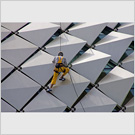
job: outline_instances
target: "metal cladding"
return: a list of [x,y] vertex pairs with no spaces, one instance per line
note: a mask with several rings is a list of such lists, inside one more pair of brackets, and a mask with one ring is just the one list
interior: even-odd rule
[[[1,66],[1,107],[1,112],[76,112],[125,112],[133,112],[134,110],[134,69],[134,31],[133,33],[134,24],[130,22],[128,23],[112,22],[78,23],[70,22],[34,23],[35,22],[27,23],[9,23],[3,22],[1,25]],[[66,81],[60,81],[59,79],[62,73],[59,74],[56,83],[53,87],[51,92],[47,92],[46,90],[50,85],[54,70],[54,65],[52,62],[54,58],[61,50],[64,54],[64,56],[67,60],[68,66],[71,70],[65,76]]]
[[82,112],[83,109],[84,111],[85,112],[110,112],[114,109],[117,104],[116,102],[115,102],[111,99],[99,91],[95,88],[92,88],[88,94],[80,101],[80,105],[76,105],[76,111],[78,112]]
[[[60,49],[60,43],[61,45],[61,50],[64,54],[64,56],[67,60],[67,63],[69,63],[78,52],[83,48],[86,43],[86,41],[80,39],[65,33],[62,34],[57,38],[50,43],[46,45],[46,51],[52,55],[55,56],[57,56]],[[69,54],[70,51],[70,56]]]
[[20,30],[19,31],[19,35],[26,39],[27,40],[40,47],[44,45],[59,28],[59,26],[51,23],[30,23],[30,24]]
[[128,93],[134,82],[134,74],[117,66],[107,74],[99,83],[99,89],[102,91],[112,99],[116,102],[117,102],[118,105],[121,105],[126,97]]

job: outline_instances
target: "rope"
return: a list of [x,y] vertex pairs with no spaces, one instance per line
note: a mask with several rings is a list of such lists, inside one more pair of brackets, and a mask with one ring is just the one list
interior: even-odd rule
[[[75,92],[77,96],[78,97],[79,97],[77,93],[76,89],[71,76],[70,72],[69,71],[70,78]],[[84,112],[85,112],[85,111],[81,102],[80,103],[82,107]]]

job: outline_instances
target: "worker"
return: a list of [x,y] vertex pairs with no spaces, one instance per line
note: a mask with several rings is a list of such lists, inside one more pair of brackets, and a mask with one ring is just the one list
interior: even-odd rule
[[69,67],[68,69],[66,58],[63,57],[63,52],[59,52],[58,55],[59,56],[54,57],[53,61],[52,61],[55,65],[53,78],[52,79],[50,88],[47,89],[47,92],[53,91],[52,90],[53,85],[57,84],[56,83],[57,78],[60,72],[63,72],[62,76],[58,79],[61,81],[65,81],[64,75],[65,76],[69,71]]

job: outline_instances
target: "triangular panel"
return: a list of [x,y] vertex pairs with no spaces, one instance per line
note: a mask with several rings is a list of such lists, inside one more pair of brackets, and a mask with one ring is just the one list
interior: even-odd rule
[[134,74],[132,74],[132,73],[117,66],[107,74],[99,83],[99,89],[101,90],[112,99],[120,105],[122,104],[125,98],[130,90],[131,86],[132,87],[134,79]]
[[18,71],[16,71],[2,83],[2,89],[1,94],[2,98],[3,98],[19,110],[20,110],[27,101],[39,90],[40,86],[41,85],[39,85],[24,75]]
[[95,88],[92,88],[88,94],[84,97],[83,98],[82,100],[81,98],[81,102],[80,100],[82,107],[83,105],[83,109],[87,112],[112,112],[116,105],[118,104],[115,102],[114,101],[103,94]]
[[53,74],[54,65],[53,65],[52,61],[54,57],[42,51],[40,51],[37,53],[30,59],[25,63],[22,66],[23,69],[21,70],[29,76],[33,78],[35,80],[42,85],[45,85],[52,76]]
[[31,54],[35,52],[38,48],[34,45],[30,43],[15,35],[12,36],[3,42],[2,43],[1,50],[2,48],[1,54],[3,59],[7,60],[7,61],[16,66],[20,65],[23,61],[27,59]]
[[88,85],[90,82],[90,81],[82,76],[71,70],[70,70],[68,74],[66,75],[65,76],[66,80],[63,82],[62,82],[57,79],[56,84],[53,88],[53,89],[52,93],[62,101],[70,107],[71,107],[76,100],[85,89]]
[[1,25],[10,30],[14,32],[18,30],[26,24],[28,23],[5,23],[7,22],[1,24]]
[[77,38],[64,33],[61,35],[53,41],[46,46],[46,51],[55,56],[57,56],[59,51],[62,51],[64,53],[64,57],[66,58],[68,64],[73,58],[81,49],[86,43],[86,41],[82,40]]
[[48,93],[44,90],[42,91],[24,108],[24,111],[29,112],[63,112],[67,106],[68,105],[66,105],[56,98],[50,94]]
[[88,50],[76,60],[72,63],[72,68],[80,74],[87,78],[93,83],[95,83],[95,82],[102,71],[108,62],[110,58],[110,55],[97,51],[93,49],[90,49]]
[[111,55],[111,59],[116,62],[118,62],[128,47],[133,40],[133,36],[121,33],[116,32],[112,32],[109,34],[97,43],[95,45],[96,47],[94,48],[100,51]]
[[40,47],[44,45],[51,37],[59,28],[59,26],[51,23],[31,23],[19,31],[19,35],[28,40],[34,44]]
[[2,79],[11,72],[14,68],[14,67],[3,60],[1,60],[1,79]]
[[134,23],[126,23],[128,24],[124,24],[119,27],[118,28],[118,32],[124,33],[127,34],[134,35]]
[[134,73],[134,52],[131,54],[126,58],[122,61],[122,67],[127,70],[133,73]]
[[84,23],[73,27],[69,29],[69,33],[72,35],[87,41],[87,42],[90,46],[98,36],[106,26],[108,24],[106,23]]

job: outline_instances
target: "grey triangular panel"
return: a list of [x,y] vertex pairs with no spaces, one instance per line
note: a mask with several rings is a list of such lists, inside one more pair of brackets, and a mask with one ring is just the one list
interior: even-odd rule
[[110,55],[104,53],[91,49],[90,49],[87,51],[71,64],[73,65],[72,68],[80,74],[87,78],[93,83],[95,83],[95,82],[102,71],[108,62],[110,58]]
[[125,105],[126,109],[126,112],[134,112],[134,96],[131,100],[130,98],[130,101]]
[[116,22],[111,22],[113,23],[108,23],[107,25],[109,28],[114,29],[118,23]]
[[21,73],[17,71],[16,71],[2,83],[2,89],[1,96],[7,101],[19,110],[20,109],[21,109],[26,102],[39,90],[40,86],[36,83]]
[[16,110],[11,106],[7,103],[5,101],[1,100],[1,112],[16,112]]
[[128,47],[133,40],[133,36],[121,33],[116,32],[112,32],[109,34],[97,43],[95,45],[96,47],[94,48],[100,51],[111,55],[111,59],[116,62],[118,62]]
[[34,44],[40,47],[44,45],[51,37],[59,28],[59,26],[51,23],[31,23],[19,31],[19,35],[28,40]]
[[87,41],[87,42],[90,46],[98,36],[106,26],[108,24],[106,23],[84,23],[73,27],[69,29],[69,33],[72,35]]
[[65,22],[59,23],[55,22],[54,24],[60,25],[58,26],[61,27],[62,30],[64,30],[72,23],[70,22]]
[[64,57],[66,58],[68,64],[73,58],[81,49],[86,43],[86,41],[79,39],[75,37],[69,35],[65,33],[64,33],[61,35],[46,46],[46,51],[55,56],[59,55],[58,54],[58,52],[62,51],[64,53]]
[[8,23],[4,22],[6,23],[3,22],[1,25],[10,30],[14,32],[16,31],[25,25],[27,23]]
[[118,32],[124,33],[127,34],[134,35],[134,23],[126,23],[128,24],[124,24],[119,27],[118,28]]
[[9,73],[15,68],[6,62],[2,60],[1,61],[1,79],[2,79]]
[[130,90],[131,86],[132,87],[134,79],[134,75],[131,73],[121,68],[116,66],[113,70],[109,72],[110,73],[106,75],[99,83],[99,89],[100,89],[107,95],[116,102],[120,105],[122,104],[125,98]]
[[122,61],[122,67],[127,70],[133,73],[134,73],[134,52],[131,54],[126,58]]
[[[53,89],[52,93],[62,101],[66,104],[71,107],[76,100],[85,89],[88,85],[90,81],[82,76],[78,74],[71,70],[68,72],[70,73],[65,76],[66,80],[63,82],[62,82],[57,79],[56,84],[53,88]],[[72,77],[72,82],[71,80]],[[70,77],[71,75],[71,79]]]
[[3,42],[2,43],[2,47],[1,45],[2,53],[1,51],[2,58],[3,58],[12,64],[16,66],[20,65],[24,60],[25,60],[33,53],[37,50],[37,47],[30,43],[15,35],[12,36]]
[[12,32],[2,27],[1,28],[1,41],[3,39],[11,33]]
[[44,90],[36,96],[24,109],[24,111],[29,112],[50,112],[48,111],[53,112],[63,112],[65,109],[67,105],[66,105],[56,98],[50,94],[48,93]]
[[83,107],[83,109],[87,112],[112,112],[115,107],[117,103],[113,101],[113,100],[106,96],[95,88],[92,88],[88,94],[84,97],[80,100],[82,101],[80,101]]
[[54,65],[53,65],[52,61],[54,57],[42,51],[40,51],[36,54],[30,59],[25,63],[22,66],[23,69],[21,70],[25,73],[31,77],[35,80],[42,85],[45,85],[52,76],[53,74]]

